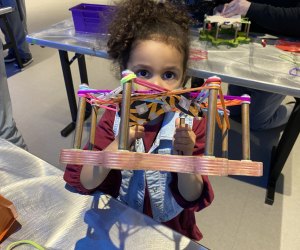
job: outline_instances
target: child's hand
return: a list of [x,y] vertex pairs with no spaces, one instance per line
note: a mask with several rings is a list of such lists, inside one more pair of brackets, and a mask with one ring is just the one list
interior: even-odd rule
[[183,156],[184,155],[192,155],[196,139],[196,135],[195,134],[190,127],[186,124],[184,125],[186,126],[180,126],[179,123],[179,119],[177,119],[176,122],[176,128],[174,136],[174,143],[173,148],[174,146],[174,152],[178,152],[180,155],[182,151]]
[[129,128],[129,145],[132,145],[136,139],[143,138],[144,136],[144,127],[140,125],[134,125]]

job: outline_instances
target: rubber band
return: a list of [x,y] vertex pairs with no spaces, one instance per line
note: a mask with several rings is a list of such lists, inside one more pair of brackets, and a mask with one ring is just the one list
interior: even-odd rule
[[[251,104],[251,101],[249,100],[246,100],[242,101],[242,104]],[[249,95],[248,94],[244,94],[244,95],[241,96],[243,97],[249,97]]]
[[[221,98],[220,99],[222,108],[224,109],[222,110],[226,110],[226,107],[222,91],[221,87],[219,90],[219,94]],[[226,124],[227,128],[230,129],[230,125],[229,118],[227,112],[224,112],[224,117]],[[222,130],[223,125],[219,126]],[[217,114],[219,114],[218,112]]]
[[47,249],[43,247],[35,242],[31,240],[22,240],[14,242],[13,242],[8,245],[6,249],[6,250],[10,250],[14,248],[19,245],[27,244],[30,245],[39,250],[45,250]]
[[295,67],[289,70],[289,74],[293,76],[296,76],[300,77],[300,68],[299,67]]
[[205,84],[207,84],[213,82],[221,82],[221,79],[220,78],[216,76],[211,76],[213,77],[209,77],[205,82]]
[[204,60],[208,58],[208,51],[204,50],[195,49],[191,49],[190,52],[190,54],[189,59],[192,60]]
[[133,93],[140,94],[155,94],[159,93],[159,91],[149,90],[150,91],[144,90],[138,90]]
[[225,95],[223,96],[225,100],[234,100],[247,101],[251,101],[251,97],[239,96],[235,96]]
[[[204,99],[208,97],[208,90],[213,88],[209,86],[203,86],[205,87],[201,87],[189,89],[185,89],[175,90],[167,92],[147,91],[143,92],[143,94],[136,94],[138,95],[133,94],[131,98],[132,101],[141,100],[154,101],[156,97],[165,96],[173,96],[182,94],[187,93],[190,91],[194,91],[189,93],[192,98],[199,95],[203,97],[199,100],[195,99],[196,102],[204,101]],[[121,101],[121,97],[117,96],[114,97],[116,98],[106,99],[101,99],[104,97],[108,97],[108,95],[99,96],[97,97],[93,95],[88,93],[88,89],[86,91],[87,93],[83,95],[84,94],[80,95],[89,99],[88,102],[92,104],[113,104],[120,103]],[[242,101],[249,101],[252,99],[249,97],[229,96],[223,95],[223,97],[225,101],[226,106],[229,106],[240,105]],[[198,90],[205,90],[207,93],[204,95],[202,94],[206,92],[194,92]],[[220,95],[218,95],[219,100],[220,99]]]
[[79,85],[79,89],[83,90],[86,89],[90,89],[88,85],[88,84],[83,83]]
[[77,93],[80,94],[92,93],[95,94],[109,93],[113,90],[105,90],[93,89],[88,88],[84,89],[79,89]]
[[145,80],[139,78],[135,78],[137,79],[134,79],[134,82],[140,85],[151,89],[154,90],[162,92],[168,91],[170,90],[161,87],[155,84],[149,82]]
[[122,79],[120,81],[121,85],[125,84],[125,83],[134,79],[138,77],[131,71],[129,70],[124,70],[122,73]]
[[[141,118],[145,121],[152,118],[150,116],[159,113],[159,109],[163,109],[163,112],[168,112],[169,109],[176,112],[183,112],[195,117],[202,116],[202,111],[207,111],[207,102],[205,102],[209,95],[209,90],[213,89],[218,90],[218,95],[216,119],[219,127],[222,129],[223,124],[220,117],[221,115],[225,119],[226,125],[230,129],[229,117],[228,119],[229,112],[226,107],[240,105],[244,102],[250,102],[251,98],[249,97],[224,96],[221,89],[221,80],[218,76],[209,77],[201,87],[193,88],[169,90],[162,88],[159,86],[143,79],[137,78],[133,72],[127,70],[122,73],[123,77],[121,81],[123,84],[127,81],[131,80],[136,83],[151,89],[146,91],[132,91],[131,100],[132,105],[131,110],[135,109],[134,102],[139,101],[137,102],[157,103],[150,107],[153,112],[147,113],[148,118],[141,114],[135,120],[139,123]],[[79,96],[85,97],[87,102],[95,106],[117,112],[123,96],[120,94],[122,90],[121,86],[114,90],[101,90],[89,89],[88,85],[83,84],[80,88]],[[192,105],[187,109],[181,106],[181,98],[186,98],[186,94],[193,99],[191,101]],[[167,104],[170,106],[168,110],[162,107]],[[95,96],[95,93],[100,93],[100,96]],[[115,105],[115,107],[111,107],[111,105]],[[156,106],[158,104],[161,106]]]
[[129,70],[126,70],[122,72],[122,79],[120,81],[121,85],[122,85],[129,81],[133,80],[133,82],[142,86],[149,88],[153,90],[160,91],[168,91],[168,90],[157,85],[149,82],[142,79],[138,78],[137,77],[133,72]]

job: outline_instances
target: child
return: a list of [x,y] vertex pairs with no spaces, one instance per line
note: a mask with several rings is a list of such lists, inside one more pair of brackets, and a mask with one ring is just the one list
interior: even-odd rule
[[[134,72],[137,76],[167,89],[173,90],[181,87],[184,81],[189,53],[189,37],[188,32],[189,18],[184,12],[167,2],[163,3],[149,0],[128,0],[120,3],[116,17],[111,24],[110,31],[111,36],[108,42],[108,53],[119,65],[121,70],[128,69]],[[83,194],[95,191],[101,191],[119,199],[126,204],[147,215],[188,237],[195,240],[199,240],[203,237],[196,224],[194,212],[202,209],[210,204],[213,199],[213,192],[207,176],[156,171],[129,171],[111,170],[95,166],[88,166],[68,165],[65,171],[64,180]],[[134,144],[137,152],[161,153],[163,154],[180,151],[184,155],[201,155],[204,151],[206,119],[199,120],[190,118],[190,127],[176,127],[179,114],[175,112],[168,112],[145,125],[130,127],[129,136],[129,143]],[[112,111],[107,110],[103,115],[96,129],[95,142],[95,150],[118,150],[118,133],[119,123],[118,114]]]

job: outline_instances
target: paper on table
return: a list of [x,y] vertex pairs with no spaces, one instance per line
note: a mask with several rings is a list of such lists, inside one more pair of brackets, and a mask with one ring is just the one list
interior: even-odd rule
[[240,23],[241,21],[241,15],[236,15],[229,18],[228,18],[221,16],[219,12],[214,15],[212,16],[207,16],[206,19],[207,20],[211,22],[212,23],[229,24],[236,23]]

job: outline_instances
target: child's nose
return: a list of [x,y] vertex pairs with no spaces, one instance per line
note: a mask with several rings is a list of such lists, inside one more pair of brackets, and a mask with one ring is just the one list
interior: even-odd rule
[[153,84],[155,84],[162,87],[164,86],[164,83],[163,78],[162,80],[160,76],[156,76],[151,79]]

